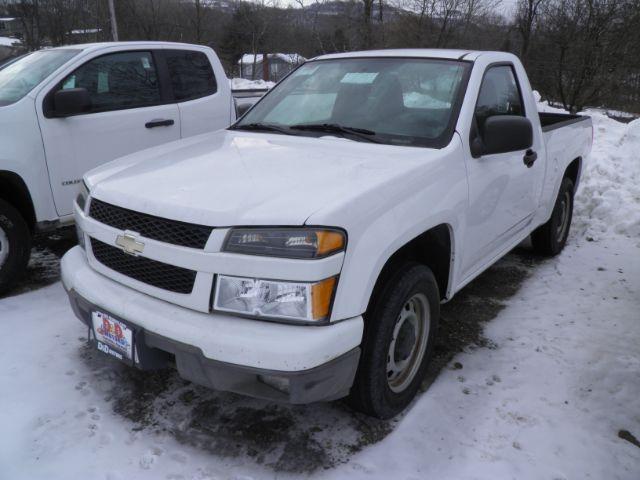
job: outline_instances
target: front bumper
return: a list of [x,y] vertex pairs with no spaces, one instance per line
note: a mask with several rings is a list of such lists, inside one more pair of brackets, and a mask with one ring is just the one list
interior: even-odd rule
[[142,331],[141,339],[146,358],[155,358],[154,362],[142,366],[151,367],[164,366],[173,355],[179,374],[188,380],[219,390],[231,391],[256,397],[293,403],[307,403],[333,400],[347,395],[353,382],[359,358],[363,326],[362,316],[326,326],[305,326],[281,324],[241,318],[228,315],[201,313],[154,298],[122,285],[92,270],[88,264],[85,253],[76,246],[62,258],[62,279],[75,313],[84,324],[91,325],[91,312],[96,309],[103,310],[132,324]]

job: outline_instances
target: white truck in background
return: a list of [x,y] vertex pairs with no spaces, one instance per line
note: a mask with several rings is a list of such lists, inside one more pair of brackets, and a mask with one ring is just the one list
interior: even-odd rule
[[353,407],[385,419],[402,411],[413,400],[426,372],[441,305],[529,235],[537,251],[551,256],[562,251],[570,231],[574,193],[592,144],[592,120],[586,116],[539,113],[524,69],[517,57],[507,53],[451,50],[385,50],[327,55],[308,61],[279,83],[231,128],[133,154],[93,170],[84,176],[86,190],[79,195],[74,209],[81,242],[62,258],[62,279],[74,310],[96,348],[136,368],[149,369],[175,365],[184,378],[214,388],[295,404],[349,397]]
[[[10,287],[25,269],[29,257],[33,235],[73,222],[73,201],[78,194],[84,173],[111,160],[140,150],[227,127],[236,119],[236,107],[228,80],[215,51],[203,46],[164,42],[121,42],[78,45],[38,51],[13,60],[0,67],[0,293]],[[263,92],[244,93],[241,107],[245,109]]]

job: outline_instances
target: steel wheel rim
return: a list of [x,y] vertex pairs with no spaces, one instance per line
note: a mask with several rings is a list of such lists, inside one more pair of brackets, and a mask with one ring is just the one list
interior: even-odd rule
[[5,231],[0,227],[0,269],[4,265],[8,257],[9,253],[9,244],[8,237]]
[[386,373],[388,385],[393,392],[399,393],[405,390],[415,377],[419,369],[425,354],[430,328],[430,314],[429,303],[426,295],[420,293],[414,295],[405,302],[399,314],[394,327],[392,339],[390,343],[387,358]]
[[560,212],[559,216],[560,220],[556,232],[556,239],[559,243],[562,241],[568,228],[569,219],[570,211],[570,196],[569,192],[564,192],[560,205]]

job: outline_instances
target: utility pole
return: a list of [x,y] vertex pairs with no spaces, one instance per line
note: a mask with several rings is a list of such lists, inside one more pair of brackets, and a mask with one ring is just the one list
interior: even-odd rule
[[112,40],[117,42],[118,40],[118,29],[117,24],[114,4],[114,0],[110,0],[108,1],[110,16],[110,21],[112,37]]
[[262,62],[263,70],[263,79],[264,81],[268,81],[270,80],[270,76],[269,59],[267,52],[263,53],[263,64]]

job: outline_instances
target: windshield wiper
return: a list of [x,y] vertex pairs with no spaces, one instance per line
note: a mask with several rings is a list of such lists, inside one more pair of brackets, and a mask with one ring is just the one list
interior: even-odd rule
[[344,126],[336,124],[323,123],[325,124],[299,124],[289,127],[293,130],[318,131],[321,132],[333,133],[348,134],[364,140],[375,143],[380,143],[371,137],[375,136],[377,132],[368,129]]
[[236,125],[229,128],[235,130],[260,131],[265,131],[276,132],[289,135],[294,134],[286,127],[281,127],[273,124],[255,123],[248,123],[250,124]]

